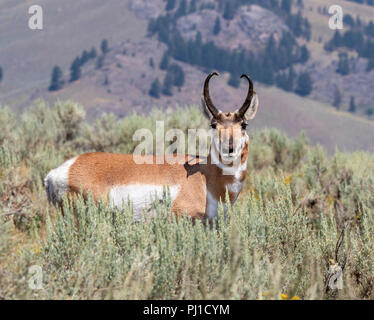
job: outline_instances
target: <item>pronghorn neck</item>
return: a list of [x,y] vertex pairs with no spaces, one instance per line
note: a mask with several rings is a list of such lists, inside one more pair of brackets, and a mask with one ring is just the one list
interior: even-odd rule
[[221,156],[215,145],[216,144],[212,144],[208,158],[208,164],[215,167],[218,175],[224,177],[239,179],[243,172],[245,172],[247,168],[248,148],[248,142],[245,142],[243,149],[238,158],[233,160],[231,164],[225,164],[221,157]]
[[209,219],[214,219],[217,215],[218,204],[221,200],[225,209],[226,192],[228,192],[230,203],[233,204],[237,199],[244,184],[247,168],[248,146],[248,142],[246,142],[242,151],[239,156],[240,158],[239,165],[234,165],[230,166],[226,165],[222,162],[218,151],[214,145],[212,145],[208,159],[208,165],[211,173],[207,181],[207,208],[206,213]]

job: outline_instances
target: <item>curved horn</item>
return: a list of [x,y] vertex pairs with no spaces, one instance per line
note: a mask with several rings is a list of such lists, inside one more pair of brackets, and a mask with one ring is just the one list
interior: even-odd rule
[[239,78],[245,78],[247,79],[249,83],[249,87],[248,92],[246,99],[244,103],[240,109],[238,113],[240,117],[244,117],[244,116],[251,104],[252,99],[254,92],[253,87],[253,83],[249,76],[245,74],[244,74]]
[[210,97],[209,88],[209,83],[210,79],[214,76],[218,76],[220,75],[216,72],[211,72],[213,73],[209,74],[205,81],[204,86],[204,91],[203,93],[205,102],[207,107],[212,114],[214,118],[217,118],[219,113],[218,109],[214,106]]

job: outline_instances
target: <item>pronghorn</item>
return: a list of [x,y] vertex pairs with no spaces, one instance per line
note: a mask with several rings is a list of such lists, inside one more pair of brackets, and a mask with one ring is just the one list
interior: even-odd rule
[[[209,119],[213,134],[212,141],[207,161],[203,163],[195,156],[195,162],[191,162],[189,156],[181,155],[183,164],[157,164],[157,160],[150,164],[136,164],[132,155],[104,153],[99,152],[80,155],[67,161],[59,167],[49,172],[44,181],[49,201],[61,205],[63,194],[72,195],[82,192],[85,197],[89,189],[96,202],[100,199],[108,199],[111,206],[121,209],[123,203],[132,202],[135,220],[140,220],[141,214],[145,211],[150,211],[152,206],[152,193],[156,198],[161,198],[166,185],[168,186],[172,205],[172,212],[182,215],[186,213],[190,217],[194,219],[213,220],[217,215],[219,201],[225,202],[227,189],[231,204],[236,201],[241,190],[246,176],[249,138],[246,131],[248,121],[255,117],[258,107],[258,100],[257,95],[253,89],[253,84],[250,78],[245,74],[240,77],[245,78],[249,81],[249,90],[245,101],[241,108],[233,112],[224,113],[216,108],[211,99],[209,91],[209,82],[212,77],[219,74],[213,71],[205,80],[202,101],[202,111]],[[239,165],[232,165],[236,161]]]

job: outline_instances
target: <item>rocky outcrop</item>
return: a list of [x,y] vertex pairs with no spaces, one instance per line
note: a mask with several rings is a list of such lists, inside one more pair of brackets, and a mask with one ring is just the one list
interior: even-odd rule
[[[288,31],[288,28],[279,17],[272,12],[257,5],[251,5],[249,6],[243,6],[239,8],[234,18],[229,21],[224,20],[218,11],[206,9],[189,14],[178,19],[177,24],[177,28],[184,38],[188,39],[195,38],[197,33],[201,32],[204,41],[208,40],[213,42],[219,46],[233,49],[242,47],[249,49],[253,49],[264,46],[272,33],[276,39],[280,37],[283,31]],[[221,20],[221,31],[217,36],[213,33],[215,22],[218,16]]]
[[128,2],[128,6],[129,10],[133,11],[136,16],[140,19],[147,19],[155,18],[162,14],[164,11],[165,6],[165,2],[161,0],[129,0]]
[[341,109],[347,109],[350,101],[351,96],[355,96],[355,103],[358,108],[357,112],[361,113],[365,112],[367,108],[373,107],[374,95],[373,84],[374,74],[374,70],[367,72],[367,59],[358,58],[360,59],[350,59],[350,73],[344,76],[336,72],[338,65],[337,59],[325,67],[322,62],[316,61],[309,63],[307,69],[309,70],[314,83],[313,88],[313,96],[317,99],[331,104],[334,100],[334,96],[336,88],[340,91],[342,100],[341,105]]

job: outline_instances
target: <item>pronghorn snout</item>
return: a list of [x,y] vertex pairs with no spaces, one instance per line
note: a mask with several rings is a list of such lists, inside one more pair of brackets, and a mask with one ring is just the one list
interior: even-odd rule
[[246,143],[247,143],[249,138],[246,131],[248,125],[248,121],[254,118],[257,112],[258,106],[258,100],[256,92],[253,89],[253,83],[249,76],[243,74],[240,78],[245,78],[249,84],[247,96],[242,106],[234,111],[225,113],[219,109],[214,105],[210,96],[209,87],[210,79],[214,76],[218,76],[218,73],[214,72],[205,79],[202,104],[204,113],[210,121],[211,126],[214,131],[214,135],[215,147],[220,154],[222,158],[227,158],[231,160],[240,156]]
[[221,143],[221,149],[222,153],[228,156],[232,155],[234,152],[234,142],[233,129],[231,128],[227,129],[224,129],[220,130],[221,134],[220,145]]

